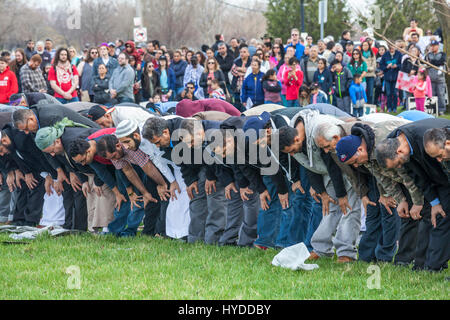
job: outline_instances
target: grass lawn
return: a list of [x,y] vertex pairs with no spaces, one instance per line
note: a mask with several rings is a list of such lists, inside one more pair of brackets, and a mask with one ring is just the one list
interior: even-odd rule
[[[292,271],[272,266],[271,262],[277,251],[246,248],[208,246],[200,244],[192,245],[176,240],[150,238],[143,236],[131,239],[118,239],[110,236],[98,237],[86,234],[54,238],[43,236],[28,244],[20,245],[0,244],[0,299],[279,299],[450,299],[449,282],[444,279],[450,275],[448,270],[442,273],[413,272],[406,268],[383,263],[377,264],[380,269],[380,289],[368,289],[367,281],[371,275],[367,271],[369,264],[361,262],[344,265],[337,264],[335,259],[324,258],[317,262],[320,268],[313,271]],[[65,272],[71,266],[76,266],[80,269],[81,281],[80,289],[69,289],[67,284],[70,275]],[[8,235],[0,234],[0,241],[9,241]]]

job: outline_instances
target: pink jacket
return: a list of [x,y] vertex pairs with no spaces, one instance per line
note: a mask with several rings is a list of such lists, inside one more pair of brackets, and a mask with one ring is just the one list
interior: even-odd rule
[[240,111],[236,109],[233,105],[225,101],[217,99],[206,99],[193,101],[188,99],[184,99],[177,104],[176,109],[176,115],[184,117],[190,117],[197,113],[207,111],[218,111],[226,113],[232,116],[239,116],[241,115]]

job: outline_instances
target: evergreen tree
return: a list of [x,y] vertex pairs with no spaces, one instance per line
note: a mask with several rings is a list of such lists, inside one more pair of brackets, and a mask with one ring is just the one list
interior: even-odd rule
[[[265,15],[268,25],[268,32],[275,37],[281,37],[285,42],[290,36],[290,32],[292,28],[297,28],[301,31],[301,0],[269,0]],[[342,31],[349,28],[342,22],[349,21],[349,11],[344,0],[328,0],[328,10],[327,21],[324,25],[324,36],[330,35],[334,36],[335,41],[339,41]],[[312,36],[315,43],[320,37],[320,25],[318,21],[318,11],[319,1],[315,0],[305,0],[305,9],[304,18],[305,32]]]

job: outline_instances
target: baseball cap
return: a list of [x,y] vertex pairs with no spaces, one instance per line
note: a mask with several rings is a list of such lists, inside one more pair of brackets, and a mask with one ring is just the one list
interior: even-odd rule
[[336,152],[338,157],[341,162],[345,162],[352,158],[361,144],[362,142],[361,138],[358,136],[353,135],[349,135],[340,139],[336,146]]
[[261,115],[257,116],[253,116],[245,122],[243,129],[245,133],[249,130],[255,130],[256,132],[257,137],[259,138],[259,131],[262,130],[267,123],[270,119],[270,113],[264,111]]
[[429,43],[432,45],[439,45],[440,44],[439,41],[435,40],[433,40]]
[[106,106],[98,105],[94,105],[89,109],[88,116],[92,121],[96,121],[102,117],[106,114],[111,112],[116,108],[112,108],[108,109]]

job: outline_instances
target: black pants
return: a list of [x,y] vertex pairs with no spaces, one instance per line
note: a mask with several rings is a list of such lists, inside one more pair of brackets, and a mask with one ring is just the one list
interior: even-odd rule
[[37,186],[33,189],[29,189],[23,180],[21,182],[21,188],[18,188],[17,197],[16,207],[13,214],[13,224],[18,225],[30,226],[34,226],[38,225],[42,216],[44,200],[45,188],[45,180],[38,174],[34,174],[34,177],[38,182]]
[[64,182],[63,187],[64,185],[63,199],[63,203],[65,211],[65,222],[62,228],[73,230],[87,231],[88,223],[88,219],[87,206],[86,199],[81,191],[75,192],[72,188],[72,186]]
[[[437,217],[436,229],[431,225],[431,206],[426,200],[423,208],[421,212],[422,219],[418,220],[414,220],[410,218],[402,219],[401,226],[398,252],[394,260],[397,263],[410,263],[414,261],[415,268],[433,270],[437,271],[447,267],[447,264],[450,257],[450,219],[447,213],[450,213],[450,206],[449,192],[448,188],[440,188],[438,191],[442,206],[447,215],[445,219],[440,216]],[[408,192],[403,191],[407,196],[410,209],[412,206],[412,202]]]

